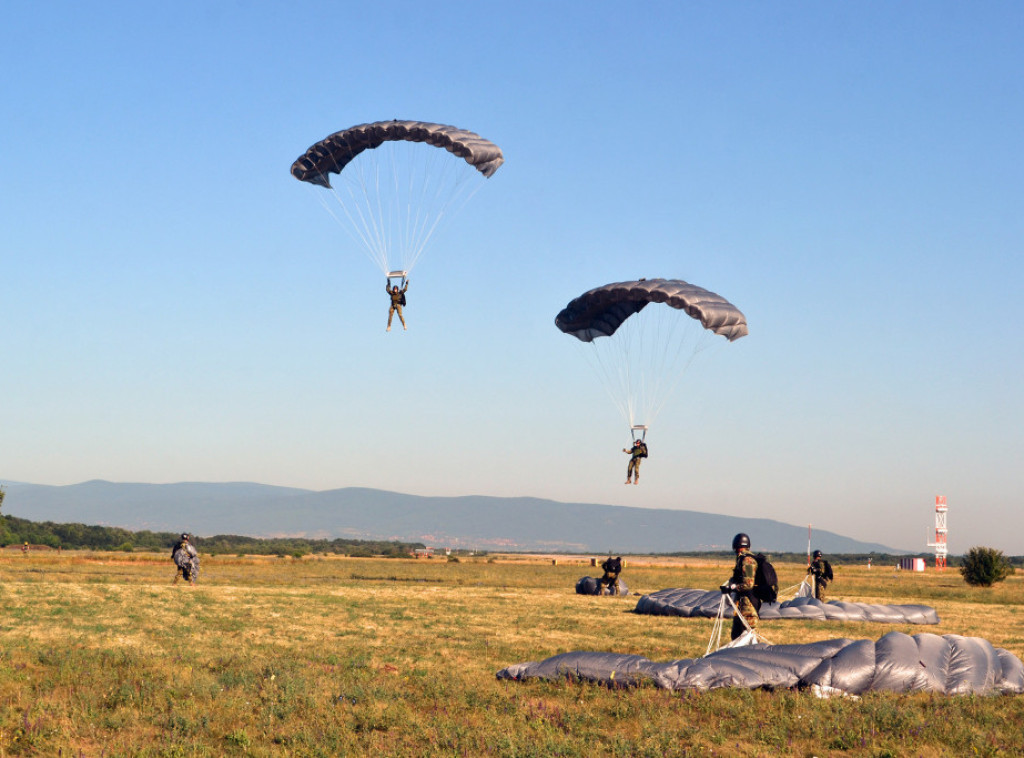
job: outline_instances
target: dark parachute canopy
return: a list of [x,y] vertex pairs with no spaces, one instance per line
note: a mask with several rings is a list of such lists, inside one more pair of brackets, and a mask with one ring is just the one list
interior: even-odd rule
[[[403,278],[411,271],[437,231],[460,210],[491,175],[504,163],[501,148],[473,132],[447,125],[426,122],[392,120],[357,125],[335,133],[314,144],[290,166],[292,175],[303,182],[326,189],[326,193],[317,189],[317,198],[390,281],[393,271]],[[331,174],[337,174],[333,185]]]
[[555,324],[563,332],[571,335],[583,342],[591,342],[597,337],[613,335],[628,318],[638,313],[651,303],[663,303],[674,309],[681,310],[701,323],[704,328],[727,338],[730,342],[748,334],[746,319],[742,312],[723,297],[698,286],[676,279],[643,279],[635,281],[608,284],[588,291],[571,301],[556,317]]
[[1024,664],[1008,650],[995,648],[984,638],[949,635],[919,634],[911,636],[893,631],[878,640],[831,639],[807,644],[755,645],[721,649],[702,658],[658,663],[637,655],[594,652],[568,652],[542,661],[512,665],[496,673],[499,679],[520,681],[532,678],[590,681],[608,686],[634,686],[647,682],[669,690],[705,690],[724,687],[753,689],[809,688],[819,694],[859,695],[869,691],[910,692],[930,692],[948,695],[975,694],[1024,694]]
[[[926,605],[883,605],[837,601],[823,602],[811,597],[798,597],[784,602],[763,604],[758,614],[761,620],[782,619],[794,619],[931,625],[940,623],[935,609]],[[640,614],[686,617],[716,618],[721,600],[720,590],[710,591],[695,589],[668,589],[642,596],[633,612]],[[724,612],[725,618],[733,615],[732,609],[727,607]]]
[[291,173],[299,180],[330,188],[329,173],[339,173],[357,156],[364,151],[374,149],[386,142],[401,141],[423,143],[446,150],[463,159],[486,177],[490,177],[504,162],[502,151],[498,146],[475,133],[452,126],[427,122],[392,120],[359,125],[337,132],[314,144],[292,164]]
[[613,283],[592,289],[572,300],[555,318],[556,328],[582,342],[580,349],[632,430],[645,430],[653,423],[696,355],[721,335],[731,342],[748,334],[746,318],[737,307],[719,295],[682,280],[656,278]]
[[[589,595],[602,595],[603,586],[599,578],[588,576],[580,578],[577,582],[575,588],[576,594]],[[629,594],[629,589],[624,580],[621,578],[618,579],[618,595],[625,596]]]

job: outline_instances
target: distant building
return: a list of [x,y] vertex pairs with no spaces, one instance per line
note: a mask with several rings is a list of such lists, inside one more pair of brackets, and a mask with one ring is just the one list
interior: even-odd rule
[[904,557],[899,559],[899,569],[904,570],[922,572],[925,570],[925,559],[919,558]]

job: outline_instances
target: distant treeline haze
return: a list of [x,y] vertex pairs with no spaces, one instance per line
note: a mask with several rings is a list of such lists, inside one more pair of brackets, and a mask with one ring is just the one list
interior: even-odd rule
[[[42,545],[54,548],[132,551],[137,550],[171,550],[181,533],[142,531],[131,531],[117,527],[95,526],[73,523],[36,522],[12,516],[1,516],[0,521],[0,545]],[[233,535],[217,535],[207,538],[194,538],[195,545],[205,554],[230,553],[296,555],[315,553],[332,553],[353,556],[407,556],[416,549],[425,547],[422,543],[406,543],[395,541],[372,541],[345,539],[321,540],[298,538],[275,538],[267,539]]]

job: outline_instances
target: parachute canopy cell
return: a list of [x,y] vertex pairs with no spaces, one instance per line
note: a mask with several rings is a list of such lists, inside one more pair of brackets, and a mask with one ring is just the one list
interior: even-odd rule
[[493,143],[470,131],[447,125],[426,122],[392,120],[359,125],[337,132],[314,144],[292,164],[291,172],[298,180],[330,188],[330,173],[339,173],[356,157],[364,151],[376,148],[386,142],[397,141],[418,142],[444,149],[463,159],[486,177],[493,175],[504,161],[501,149]]
[[746,318],[738,308],[721,296],[695,285],[676,279],[642,279],[633,281],[608,284],[588,291],[571,301],[556,317],[555,324],[563,332],[571,335],[583,342],[591,342],[597,337],[613,335],[626,320],[652,303],[661,303],[682,311],[702,324],[705,328],[732,341],[748,334]]

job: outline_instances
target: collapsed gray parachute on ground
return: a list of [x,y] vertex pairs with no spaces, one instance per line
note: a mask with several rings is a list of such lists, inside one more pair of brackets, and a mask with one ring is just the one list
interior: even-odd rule
[[402,141],[423,143],[446,150],[463,159],[486,177],[490,177],[504,162],[502,151],[498,146],[473,132],[452,126],[426,122],[393,120],[359,125],[337,132],[314,144],[292,164],[291,173],[299,180],[330,188],[329,173],[339,173],[356,157],[365,150],[374,149],[386,142]]
[[[899,623],[931,625],[940,623],[935,609],[925,605],[882,605],[837,601],[823,602],[813,598],[799,597],[779,603],[766,603],[761,606],[758,617],[764,620],[779,619],[794,619],[844,621],[859,621],[877,623]],[[672,616],[713,618],[717,616],[721,600],[721,592],[679,588],[662,590],[640,598],[634,612],[642,614]],[[733,617],[732,609],[727,605],[724,616]]]
[[[586,576],[579,579],[576,584],[576,593],[586,595],[601,595],[601,582],[595,577]],[[618,579],[618,595],[625,596],[629,594],[629,590],[624,580]]]
[[695,285],[676,279],[641,280],[608,284],[588,291],[571,301],[556,317],[555,324],[563,332],[571,335],[583,342],[590,342],[597,337],[610,336],[631,316],[639,312],[650,303],[662,303],[684,312],[701,323],[705,328],[732,341],[748,334],[746,319],[742,312],[723,297]]
[[918,634],[911,636],[893,631],[877,641],[836,639],[806,644],[780,645],[756,645],[721,649],[702,658],[657,663],[640,656],[592,652],[569,652],[543,661],[512,665],[496,673],[499,679],[520,681],[531,678],[583,680],[610,686],[633,686],[647,682],[669,690],[705,690],[724,687],[753,689],[814,688],[819,692],[858,695],[871,691],[910,692],[924,691],[949,695],[970,694],[1024,694],[1024,663],[1007,650],[994,648],[986,639],[953,635]]

